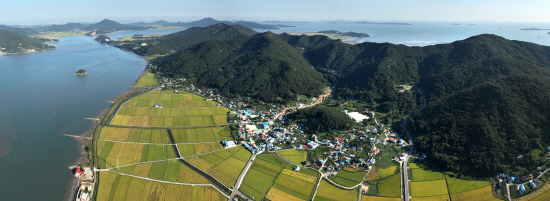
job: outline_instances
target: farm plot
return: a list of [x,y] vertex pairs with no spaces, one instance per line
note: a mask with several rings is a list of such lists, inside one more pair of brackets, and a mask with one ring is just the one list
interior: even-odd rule
[[491,185],[491,183],[487,181],[473,181],[457,179],[453,177],[447,176],[446,177],[447,183],[449,190],[450,194],[452,194],[478,189],[487,186]]
[[381,182],[378,186],[379,195],[385,197],[395,197],[393,198],[401,197],[401,186],[400,175],[395,175],[391,177],[380,181]]
[[500,199],[495,198],[492,193],[492,188],[491,185],[480,188],[474,190],[466,191],[459,193],[451,194],[451,197],[453,201],[479,201],[492,200],[496,201]]
[[117,170],[112,170],[115,172],[119,172],[137,176],[146,177],[154,179],[167,181],[174,182],[184,183],[203,184],[209,184],[208,180],[201,175],[195,171],[191,169],[184,164],[177,160],[170,160],[168,161],[154,162],[150,163],[134,165],[125,167]]
[[339,188],[335,186],[324,180],[322,180],[318,189],[317,194],[314,200],[334,200],[338,201],[343,200],[341,201],[357,200],[358,198],[358,193],[359,193],[357,189],[351,190],[347,190]]
[[149,94],[187,94],[191,92],[183,91],[178,91],[178,93],[174,93],[176,92],[172,90],[153,90],[146,93]]
[[364,171],[356,172],[340,171],[333,179],[333,181],[341,185],[349,187],[352,187],[362,182],[364,177],[364,176],[368,173]]
[[[362,195],[361,197],[361,201],[401,201],[401,198],[396,198],[380,197],[376,196]],[[418,199],[414,199],[415,201]]]
[[395,174],[400,173],[396,170],[398,170],[398,166],[395,166],[393,165],[383,169],[381,168],[379,168],[379,170],[375,178],[377,180],[382,179]]
[[177,145],[179,150],[182,157],[186,157],[215,151],[223,149],[223,146],[218,142],[213,142],[211,143],[191,144],[179,144]]
[[246,164],[246,162],[241,160],[241,158],[251,158],[251,153],[245,150],[247,152],[243,152],[244,148],[242,147],[236,147],[228,150],[223,150],[203,155],[187,158],[185,159],[200,169],[208,173],[216,178],[224,184],[230,187],[234,185],[238,177]]
[[433,181],[429,181],[415,182],[411,181],[410,184],[411,197],[421,198],[422,197],[427,197],[443,195],[448,195],[447,186],[445,180],[431,180]]
[[206,128],[198,128],[176,129],[171,129],[172,134],[176,143],[186,143],[209,142],[213,142],[227,140],[232,140],[232,137],[227,135],[225,132],[226,130],[230,131],[228,127],[208,127]]
[[153,73],[149,73],[149,72],[144,75],[140,77],[135,85],[136,86],[148,86],[155,85],[157,83],[157,79],[155,78],[155,74]]
[[127,128],[107,127],[103,127],[100,133],[99,139],[114,141],[129,142],[152,143],[171,143],[165,129],[147,129]]
[[[102,150],[99,152],[99,168],[109,168],[117,166],[117,164],[121,166],[134,163],[149,161],[163,160],[165,159],[176,158],[176,155],[171,146],[167,145],[141,144],[129,143],[125,143],[105,141],[99,141],[98,146]],[[100,144],[104,144],[101,147]]]
[[249,170],[243,181],[239,190],[244,194],[253,196],[257,200],[262,200],[270,188],[275,179],[281,172],[287,164],[283,159],[274,154],[265,153],[257,156],[253,164]]
[[440,180],[444,179],[444,175],[440,172],[430,171],[432,170],[427,170],[420,168],[411,168],[410,170],[412,173],[412,180],[410,181],[418,182],[423,181],[427,181]]
[[[274,183],[269,191],[273,191],[275,192],[282,191],[295,197],[304,200],[310,200],[314,189],[317,182],[317,178],[312,176],[286,169],[283,169],[282,173],[278,175]],[[280,199],[284,199],[284,197],[277,197],[277,194],[272,193],[273,198],[278,200]]]
[[279,151],[278,153],[284,158],[289,161],[295,164],[300,165],[301,165],[301,163],[307,160],[307,152],[303,150],[293,149],[291,150]]
[[140,200],[144,201],[163,200],[191,200],[195,201],[204,200],[224,200],[228,199],[225,197],[212,187],[208,186],[201,186],[179,185],[145,180],[128,176],[124,176],[109,172],[100,172],[98,194],[97,200],[117,201],[122,200]]

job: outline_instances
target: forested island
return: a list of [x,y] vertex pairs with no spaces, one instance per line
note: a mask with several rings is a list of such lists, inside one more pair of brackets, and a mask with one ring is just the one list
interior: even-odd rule
[[369,35],[365,33],[347,32],[342,32],[334,30],[328,30],[326,31],[318,31],[318,33],[331,34],[339,35],[343,36],[358,37],[370,37]]

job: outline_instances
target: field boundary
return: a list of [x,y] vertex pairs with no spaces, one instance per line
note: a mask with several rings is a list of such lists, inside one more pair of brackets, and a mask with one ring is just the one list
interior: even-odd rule
[[173,182],[161,180],[154,179],[146,177],[137,176],[135,175],[131,175],[123,173],[118,172],[108,171],[109,172],[125,176],[133,177],[145,180],[155,181],[156,182],[173,184],[178,185],[198,186],[209,186],[213,187],[225,197],[228,198],[230,197],[228,196],[212,184],[199,184],[187,183]]
[[142,144],[146,144],[163,145],[172,145],[189,144],[207,144],[214,143],[218,143],[221,141],[206,142],[188,143],[174,143],[176,144],[168,143],[151,143],[139,142],[135,142],[119,141],[113,140],[97,139],[97,140],[109,142],[125,143]]
[[153,90],[154,89],[151,89],[135,94],[123,101],[118,104],[115,110],[117,111],[113,113],[108,117],[108,121],[107,120],[104,124],[106,127],[105,123],[108,122],[108,126],[109,124],[110,126],[114,118],[118,113],[123,104],[137,96],[138,96]]
[[[115,125],[109,124],[108,126],[112,127],[127,128],[140,128],[153,129],[157,129],[178,128],[200,128],[213,127],[217,127],[228,126],[232,124],[227,123],[229,124],[208,125],[206,126],[181,126],[177,127],[171,126],[164,127],[154,126],[138,126],[120,125]],[[111,120],[112,122],[112,119]]]
[[[450,192],[449,185],[447,180],[447,176],[448,175],[444,174],[443,173],[446,184],[447,189],[447,193],[449,197],[449,200],[452,201],[451,193]],[[475,188],[474,190],[476,190]]]

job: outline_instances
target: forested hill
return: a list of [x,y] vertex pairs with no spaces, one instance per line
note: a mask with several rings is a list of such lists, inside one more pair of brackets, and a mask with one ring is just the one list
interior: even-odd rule
[[35,51],[41,51],[47,49],[52,49],[56,47],[45,44],[41,41],[37,39],[22,35],[9,32],[4,30],[0,30],[0,52],[7,53],[18,53],[30,51],[34,50]]
[[166,75],[176,77],[183,77],[189,79],[196,79],[196,84],[218,89],[225,95],[232,95],[251,96],[267,102],[277,102],[282,103],[292,100],[296,100],[298,95],[317,96],[323,92],[323,87],[328,84],[321,73],[315,71],[302,56],[298,49],[286,43],[271,37],[253,37],[241,36],[229,41],[210,40],[171,55],[153,60],[152,64],[159,67],[160,71]]
[[119,31],[126,30],[143,30],[147,28],[141,27],[128,25],[122,24],[119,23],[111,20],[105,19],[100,22],[93,24],[90,25],[85,27],[84,30],[91,30],[89,31],[96,30],[101,30],[109,32]]
[[26,35],[26,36],[35,34],[39,33],[37,31],[30,28],[17,28],[4,25],[0,25],[0,30],[4,30],[9,32],[22,35]]
[[193,27],[204,27],[222,23],[224,24],[231,25],[241,25],[241,26],[253,29],[278,29],[282,27],[294,27],[292,26],[284,25],[262,24],[246,21],[239,21],[235,22],[227,21],[219,21],[212,18],[203,18],[203,19],[195,21],[189,22],[178,22],[173,24],[172,26]]
[[55,32],[60,32],[71,31],[77,29],[84,30],[86,26],[86,25],[79,23],[66,23],[68,24],[56,25],[52,25],[43,29],[44,31]]
[[[155,41],[149,41],[152,44],[133,51],[142,55],[151,55],[158,54],[162,55],[172,51],[178,51],[211,39],[216,40],[221,40],[223,41],[232,39],[242,35],[247,36],[252,36],[258,33],[254,30],[237,25],[216,24],[208,27],[192,27],[186,30],[164,36]],[[134,48],[133,46],[129,46],[128,49]]]

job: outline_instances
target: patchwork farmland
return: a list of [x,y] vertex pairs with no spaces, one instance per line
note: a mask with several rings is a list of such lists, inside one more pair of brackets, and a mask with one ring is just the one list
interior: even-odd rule
[[217,102],[211,101],[206,101],[203,97],[196,95],[187,93],[177,94],[160,94],[156,91],[151,91],[130,99],[120,107],[115,116],[110,123],[112,125],[145,127],[185,127],[208,126],[222,125],[227,124],[227,118],[228,108],[219,106]]
[[[232,140],[229,127],[219,126],[227,123],[228,108],[217,106],[216,102],[206,100],[202,97],[184,92],[176,93],[168,91],[150,91],[133,98],[123,104],[119,109],[109,125],[104,125],[94,138],[95,142],[96,162],[97,166],[101,171],[98,177],[100,185],[97,191],[97,200],[227,200],[230,192],[219,185],[216,180],[220,181],[227,186],[233,186],[251,156],[250,152],[240,146],[230,149],[224,149],[220,142],[224,140]],[[204,173],[189,164],[205,162],[209,165],[213,164],[212,168],[204,169]],[[176,147],[180,150],[180,155],[186,159],[177,158]],[[163,104],[162,108],[154,108],[155,104]],[[205,166],[197,164],[197,168]]]

